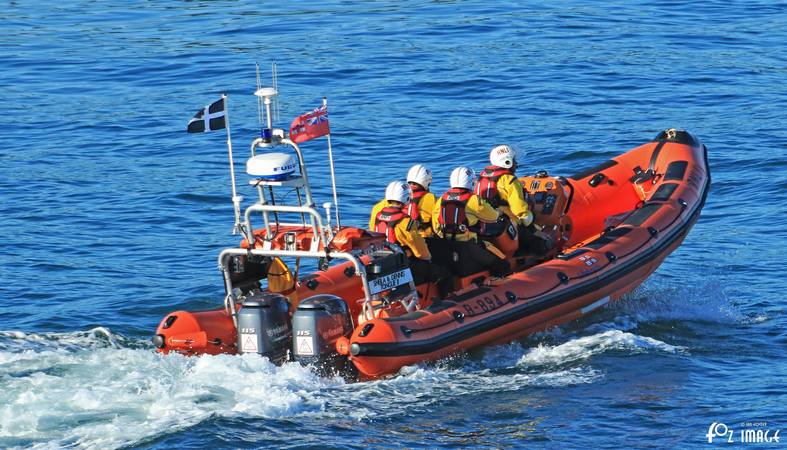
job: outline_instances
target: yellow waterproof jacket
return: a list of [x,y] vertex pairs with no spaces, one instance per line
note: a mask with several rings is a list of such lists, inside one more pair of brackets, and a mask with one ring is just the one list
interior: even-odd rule
[[368,229],[374,231],[376,223],[376,218],[378,214],[384,207],[388,206],[388,202],[386,199],[382,199],[373,206],[370,217],[369,222]]
[[522,184],[514,175],[504,174],[498,180],[498,190],[500,198],[508,204],[506,205],[501,205],[500,210],[509,216],[515,222],[524,222],[525,218],[529,215],[530,211],[527,201],[525,199],[524,190]]
[[[420,233],[423,237],[431,237],[433,234],[431,223],[433,210],[435,201],[435,195],[428,191],[424,196],[419,199],[417,203],[420,219],[420,223],[418,228]],[[369,229],[374,231],[377,214],[385,207],[388,206],[388,201],[384,199],[374,205],[372,209],[369,221]]]
[[[417,258],[427,260],[431,260],[431,254],[424,238],[419,232],[415,223],[409,216],[405,215],[403,219],[395,225],[394,234],[398,245],[409,251],[408,253]],[[376,216],[385,206],[390,206],[387,200],[383,200],[383,205],[375,212],[370,220],[370,230],[375,231],[377,222]],[[379,204],[375,206],[375,210]]]
[[[497,221],[499,214],[490,204],[483,200],[477,195],[473,194],[466,203],[465,208],[465,214],[467,218],[468,225],[472,227],[473,225],[477,224],[479,220],[484,222],[493,223]],[[445,237],[440,230],[440,225],[439,220],[442,201],[442,197],[436,199],[432,213],[432,226],[436,236]],[[477,234],[469,229],[463,233],[456,234],[456,240],[461,241],[469,241],[477,239]]]

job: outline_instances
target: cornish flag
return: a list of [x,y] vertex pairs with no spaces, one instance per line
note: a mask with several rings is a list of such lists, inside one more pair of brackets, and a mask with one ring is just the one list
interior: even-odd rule
[[187,133],[199,133],[222,129],[226,127],[225,114],[225,98],[223,95],[222,98],[205,107],[196,113],[194,117],[189,122],[187,128]]
[[330,134],[327,105],[324,105],[308,113],[303,114],[297,117],[291,124],[289,135],[291,140],[296,143],[304,142],[325,135]]

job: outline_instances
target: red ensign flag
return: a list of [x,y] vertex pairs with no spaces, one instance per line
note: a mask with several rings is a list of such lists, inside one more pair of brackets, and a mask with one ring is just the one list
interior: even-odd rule
[[330,133],[327,109],[327,104],[315,109],[311,112],[300,115],[292,122],[289,133],[290,138],[293,142],[298,143],[304,142]]

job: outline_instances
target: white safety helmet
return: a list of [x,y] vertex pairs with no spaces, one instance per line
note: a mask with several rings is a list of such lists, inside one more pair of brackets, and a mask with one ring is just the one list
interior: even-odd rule
[[515,166],[517,162],[517,153],[513,148],[508,145],[498,145],[491,150],[489,156],[490,163],[495,166],[509,169]]
[[451,173],[450,178],[450,188],[464,188],[470,190],[474,188],[476,177],[475,172],[471,168],[464,166],[456,167]]
[[385,199],[389,201],[396,201],[405,204],[409,202],[411,195],[411,191],[409,185],[404,181],[399,180],[391,182],[387,187],[385,194]]
[[425,166],[421,164],[416,164],[409,169],[407,176],[407,182],[413,182],[418,184],[422,186],[423,188],[428,189],[432,181],[432,171]]

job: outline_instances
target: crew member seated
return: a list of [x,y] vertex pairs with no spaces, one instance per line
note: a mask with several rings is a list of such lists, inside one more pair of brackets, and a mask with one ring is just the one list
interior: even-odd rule
[[452,281],[450,272],[444,267],[431,261],[432,256],[423,237],[418,231],[416,223],[407,213],[405,209],[411,198],[411,191],[409,185],[403,181],[394,181],[387,186],[385,196],[386,204],[375,216],[372,230],[385,234],[388,242],[395,243],[404,248],[409,260],[409,266],[413,276],[414,282],[417,285],[428,281],[437,283],[438,293],[441,299],[452,291]]
[[[421,164],[416,164],[409,169],[407,176],[407,181],[411,189],[412,196],[410,201],[405,207],[405,212],[414,220],[421,235],[425,237],[432,237],[431,217],[435,196],[429,191],[429,187],[432,181],[432,172],[425,166]],[[374,223],[378,213],[387,205],[387,200],[383,199],[373,206],[369,223],[369,229],[374,229]]]
[[443,240],[436,240],[431,247],[439,262],[448,261],[458,276],[465,276],[488,269],[493,275],[500,276],[510,273],[510,267],[503,254],[491,243],[478,240],[475,230],[479,222],[493,223],[497,222],[499,214],[493,207],[473,193],[476,178],[473,170],[467,167],[456,167],[450,175],[450,189],[435,202],[432,217],[432,223],[435,233]]
[[419,220],[418,226],[420,234],[425,237],[431,237],[433,234],[431,223],[432,213],[435,201],[435,195],[428,190],[432,182],[432,171],[422,164],[416,164],[409,169],[407,176],[407,181],[411,189],[412,197],[408,212],[411,217],[415,217],[416,212]]
[[[476,194],[508,217],[518,228],[519,244],[519,254],[527,253],[531,247],[540,248],[539,246],[531,246],[531,241],[540,239],[535,236],[536,229],[533,223],[533,215],[525,198],[523,186],[516,176],[515,172],[518,166],[517,155],[514,149],[507,145],[498,145],[491,150],[489,156],[490,164],[480,173],[479,180],[475,190]],[[482,235],[491,236],[499,235],[507,224],[503,223],[496,226],[487,226],[482,229]]]

